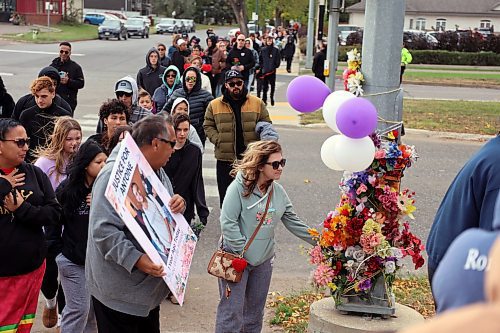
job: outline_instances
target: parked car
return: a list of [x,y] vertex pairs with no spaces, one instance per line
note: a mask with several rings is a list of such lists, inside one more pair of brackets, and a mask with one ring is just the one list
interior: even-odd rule
[[151,24],[151,19],[149,17],[145,16],[134,16],[129,18],[138,18],[142,19],[148,28],[150,28]]
[[146,24],[144,20],[141,18],[129,18],[125,24],[125,28],[126,28],[128,33],[128,37],[135,36],[140,36],[143,38],[149,38],[149,28]]
[[126,40],[128,34],[124,24],[119,20],[113,19],[111,20],[105,19],[98,29],[98,38],[101,39],[117,38],[119,40],[124,39]]
[[156,32],[157,34],[170,33],[176,33],[180,32],[180,24],[177,22],[178,20],[171,18],[161,18],[159,22],[156,26]]
[[84,15],[84,23],[86,24],[99,25],[104,22],[103,21],[107,19],[112,20],[117,20],[119,19],[115,16],[110,15],[105,13],[96,13],[90,12]]

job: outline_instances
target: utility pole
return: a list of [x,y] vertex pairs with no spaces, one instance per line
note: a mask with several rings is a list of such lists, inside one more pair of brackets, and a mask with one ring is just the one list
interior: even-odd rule
[[325,63],[325,67],[328,66],[329,75],[326,79],[326,83],[330,90],[334,92],[335,84],[335,78],[336,70],[338,63],[338,29],[340,4],[340,0],[329,0],[329,21],[327,41],[327,55]]
[[325,12],[325,0],[319,0],[318,20],[318,25],[317,40],[318,42],[322,42],[323,38],[324,18]]
[[256,30],[256,32],[259,32],[259,2],[260,1],[256,0],[255,8],[255,12],[257,16],[257,20],[255,20]]
[[[366,0],[362,58],[362,72],[366,82],[363,87],[365,95],[376,94],[378,95],[366,97],[377,107],[379,116],[386,120],[394,122],[402,120],[402,91],[399,82],[402,43],[406,0]],[[379,121],[378,129],[383,131],[392,124]]]
[[307,31],[307,40],[306,59],[305,68],[310,69],[312,68],[313,61],[314,45],[314,28],[315,6],[315,0],[309,0],[308,26]]

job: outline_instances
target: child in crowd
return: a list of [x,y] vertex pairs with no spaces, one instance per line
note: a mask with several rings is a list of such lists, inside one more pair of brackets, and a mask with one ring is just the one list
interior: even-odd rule
[[155,106],[152,100],[151,96],[146,90],[142,89],[140,89],[138,96],[138,104],[143,108],[155,114],[156,112]]

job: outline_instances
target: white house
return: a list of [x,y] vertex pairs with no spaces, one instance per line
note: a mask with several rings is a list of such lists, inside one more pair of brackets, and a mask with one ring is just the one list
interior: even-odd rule
[[[404,30],[412,30],[439,31],[461,29],[500,29],[500,0],[406,0],[406,5]],[[350,13],[349,24],[364,27],[364,16],[366,0],[360,2],[347,8],[346,11]]]

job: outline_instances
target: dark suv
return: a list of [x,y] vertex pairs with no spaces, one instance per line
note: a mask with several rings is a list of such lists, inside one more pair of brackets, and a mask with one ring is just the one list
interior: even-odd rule
[[99,26],[98,31],[98,38],[101,39],[117,38],[119,41],[122,38],[126,40],[127,38],[127,30],[124,25],[120,20],[116,19],[117,20],[106,20]]

